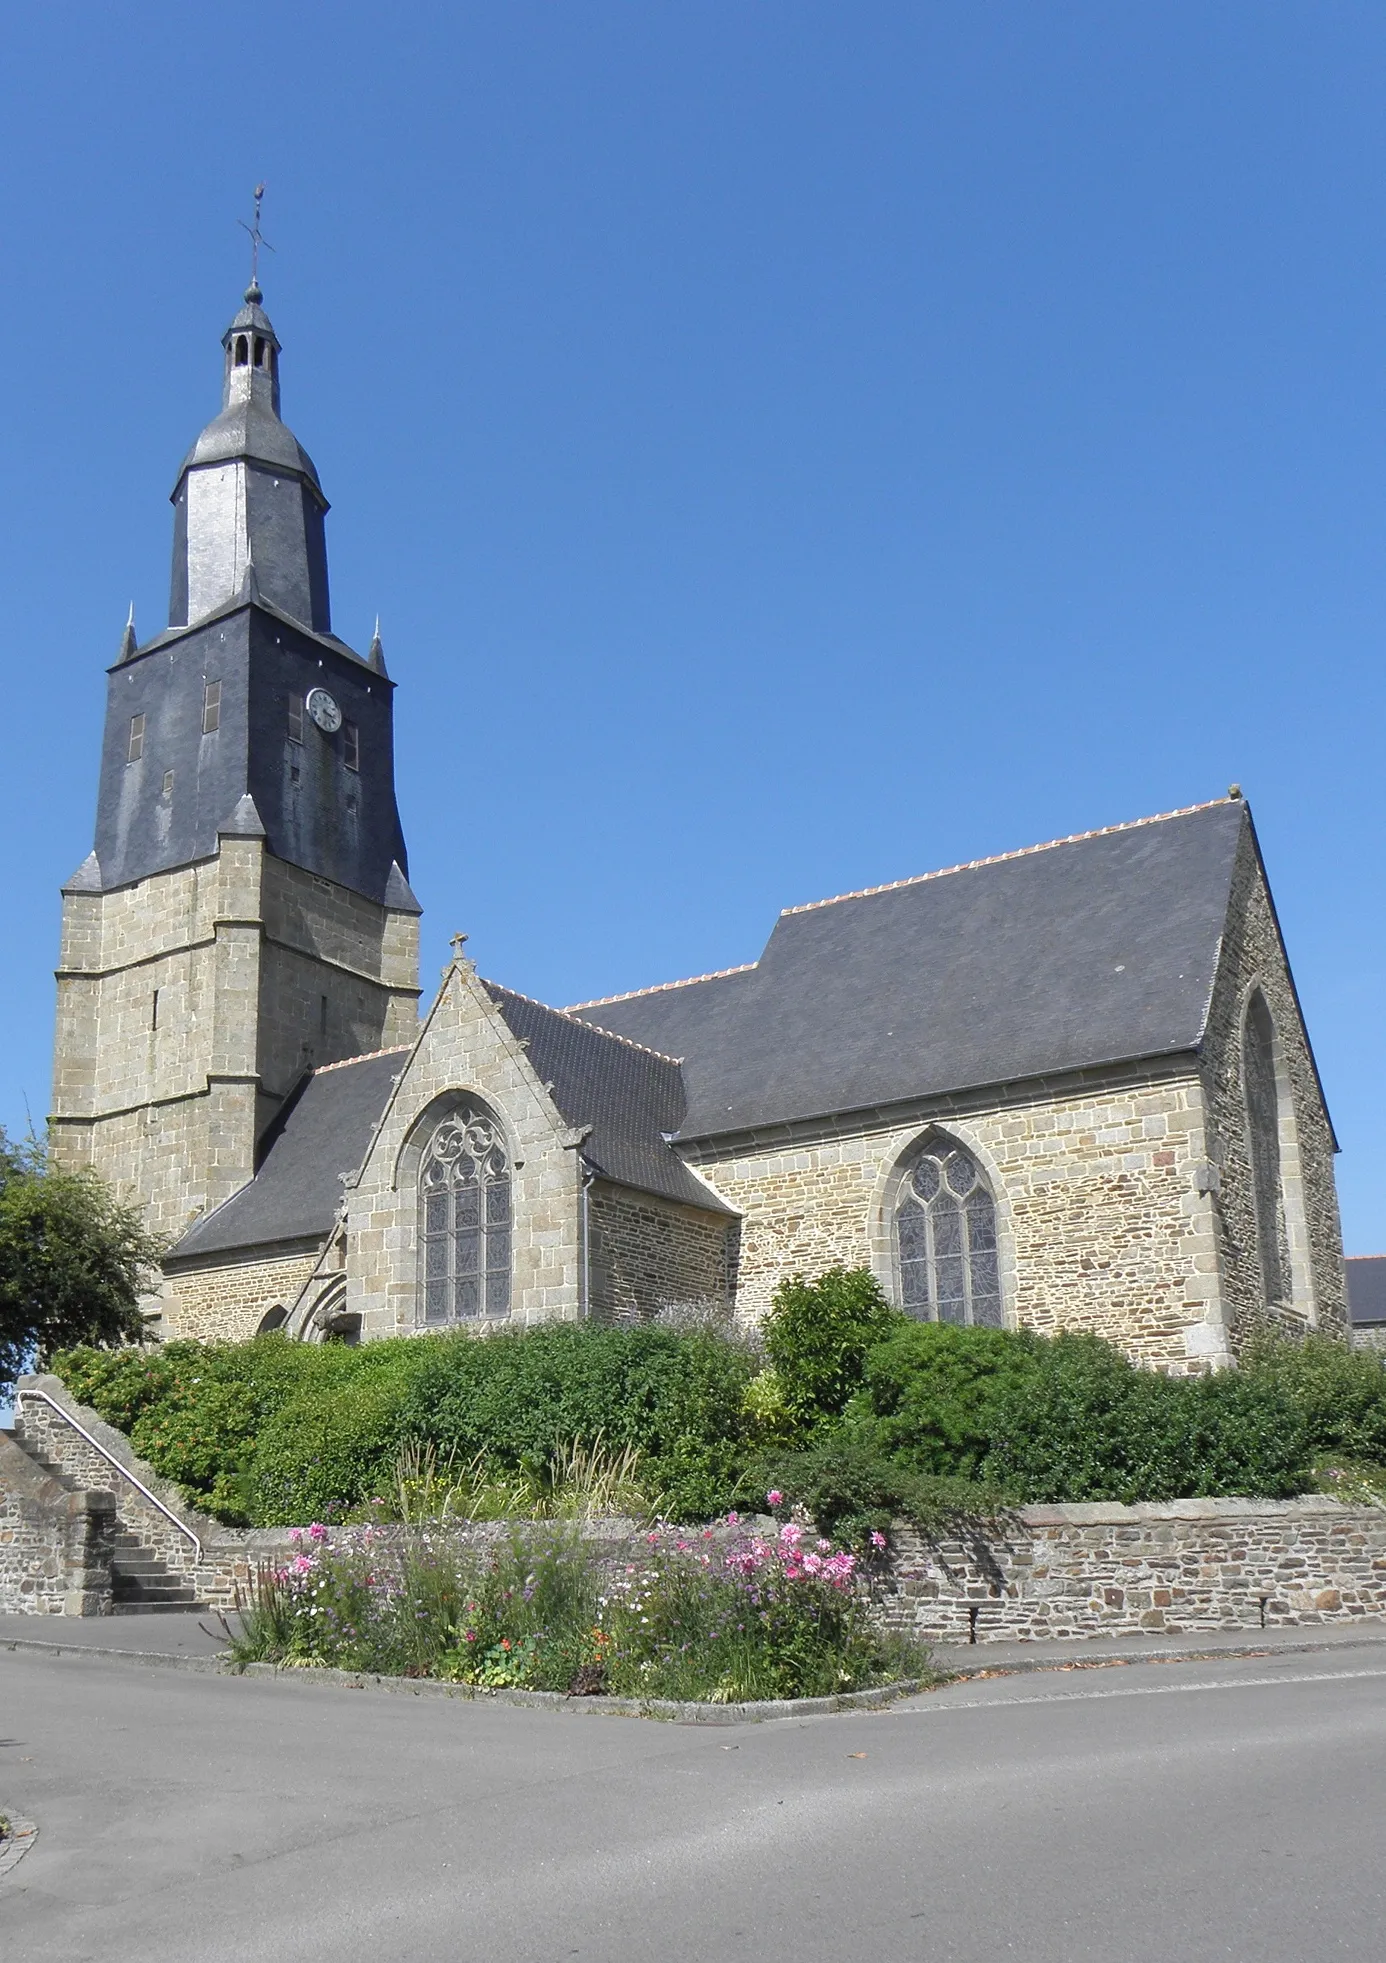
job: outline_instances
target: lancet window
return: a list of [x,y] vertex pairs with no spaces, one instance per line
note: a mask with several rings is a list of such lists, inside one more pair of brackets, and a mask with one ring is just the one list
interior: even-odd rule
[[1266,1304],[1276,1304],[1288,1299],[1280,1142],[1280,1100],[1276,1072],[1274,1025],[1264,996],[1257,992],[1248,1004],[1243,1037],[1243,1071],[1254,1194],[1257,1240]]
[[984,1176],[972,1155],[955,1141],[941,1138],[929,1141],[913,1163],[896,1206],[896,1230],[903,1308],[916,1319],[999,1327],[1003,1323],[998,1260],[995,1204]]
[[511,1171],[504,1137],[494,1119],[477,1105],[451,1112],[435,1129],[422,1160],[418,1179],[424,1322],[434,1325],[509,1314],[511,1294]]

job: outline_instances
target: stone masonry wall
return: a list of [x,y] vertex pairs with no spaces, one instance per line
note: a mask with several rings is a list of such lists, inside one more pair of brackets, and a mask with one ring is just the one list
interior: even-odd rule
[[901,1299],[892,1221],[897,1189],[912,1150],[928,1132],[939,1130],[962,1141],[984,1167],[996,1202],[1003,1294],[1008,1322],[1052,1333],[1062,1328],[1087,1328],[1116,1341],[1135,1359],[1166,1368],[1201,1369],[1229,1355],[1221,1320],[1215,1219],[1199,1173],[1207,1158],[1203,1090],[1191,1064],[1178,1062],[1122,1075],[1089,1073],[1052,1085],[1030,1086],[1008,1097],[940,1100],[907,1122],[870,1122],[688,1155],[722,1196],[743,1214],[737,1304],[742,1316],[762,1314],[780,1277],[798,1272],[813,1275],[833,1263],[873,1267],[892,1301]]
[[102,1492],[73,1492],[42,1471],[10,1436],[0,1431],[0,1613],[96,1615],[110,1612],[111,1599],[111,1539],[115,1504]]
[[263,1316],[275,1307],[290,1309],[313,1271],[321,1250],[316,1248],[263,1260],[253,1260],[180,1270],[170,1276],[171,1301],[165,1312],[167,1336],[238,1340],[255,1335]]
[[737,1223],[723,1214],[708,1214],[598,1181],[588,1195],[590,1313],[598,1319],[642,1320],[664,1309],[688,1307],[724,1312],[731,1307],[729,1262]]
[[1184,1633],[1287,1624],[1339,1623],[1386,1613],[1386,1510],[1347,1508],[1326,1497],[1291,1501],[1191,1500],[1144,1506],[1089,1505],[1028,1508],[969,1542],[933,1546],[913,1529],[896,1530],[890,1567],[876,1588],[876,1612],[886,1625],[928,1640],[955,1642],[1089,1637],[1147,1632]]
[[582,1261],[580,1145],[584,1133],[569,1128],[468,960],[452,962],[424,1030],[391,1099],[355,1184],[347,1183],[347,1312],[361,1315],[364,1338],[408,1333],[422,1326],[423,1307],[418,1282],[418,1162],[433,1128],[452,1103],[474,1097],[491,1110],[505,1132],[512,1168],[512,1324],[578,1316],[581,1308]]
[[1238,852],[1227,929],[1211,1004],[1202,1066],[1209,1117],[1209,1157],[1217,1173],[1214,1192],[1222,1286],[1235,1348],[1267,1320],[1257,1235],[1243,1075],[1242,1040],[1246,1003],[1254,987],[1263,992],[1275,1026],[1281,1111],[1280,1138],[1285,1247],[1292,1289],[1288,1316],[1273,1317],[1292,1330],[1315,1324],[1335,1334],[1347,1333],[1346,1289],[1333,1163],[1334,1141],[1250,825],[1246,826]]
[[304,1068],[413,1039],[417,1025],[417,916],[396,913],[273,858],[258,837],[224,836],[217,857],[104,894],[65,893],[58,991],[53,1110],[55,1148],[63,1164],[92,1165],[143,1207],[153,1229],[174,1239],[200,1212],[218,1204],[253,1175],[256,1137]]

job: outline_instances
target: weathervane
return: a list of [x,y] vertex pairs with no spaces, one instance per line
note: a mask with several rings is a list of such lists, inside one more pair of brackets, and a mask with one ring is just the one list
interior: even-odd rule
[[266,187],[263,181],[254,187],[254,214],[253,225],[238,219],[241,228],[247,231],[251,241],[252,255],[250,284],[246,294],[247,300],[259,300],[261,296],[258,279],[258,255],[261,245],[271,251],[276,250],[263,235],[260,226],[262,202]]

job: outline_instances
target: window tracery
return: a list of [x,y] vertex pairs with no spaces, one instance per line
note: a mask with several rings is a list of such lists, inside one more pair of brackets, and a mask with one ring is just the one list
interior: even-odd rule
[[450,1114],[438,1125],[420,1162],[419,1193],[423,1320],[430,1325],[509,1314],[511,1290],[511,1173],[507,1148],[497,1123],[479,1107],[467,1106]]
[[896,1205],[896,1229],[903,1309],[916,1319],[996,1327],[1003,1326],[994,1199],[972,1154],[952,1139],[931,1140],[916,1158]]

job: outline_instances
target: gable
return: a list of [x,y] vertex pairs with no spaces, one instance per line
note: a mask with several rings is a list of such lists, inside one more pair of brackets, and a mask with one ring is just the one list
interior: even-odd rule
[[579,1005],[571,1014],[682,1059],[687,1108],[679,1136],[691,1138],[898,1104],[902,1101],[1197,1049],[1203,1035],[1240,836],[1250,821],[1242,801],[1220,802],[782,913],[759,961],[749,968],[607,1002]]

